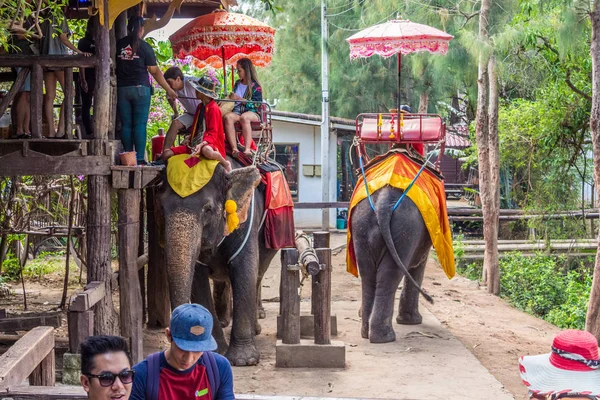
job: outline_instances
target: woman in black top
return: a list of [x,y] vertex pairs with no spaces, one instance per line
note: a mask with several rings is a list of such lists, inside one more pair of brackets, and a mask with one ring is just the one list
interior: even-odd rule
[[155,54],[151,46],[142,39],[144,35],[144,21],[142,17],[137,16],[130,18],[128,25],[128,35],[117,42],[116,72],[117,78],[117,108],[121,121],[121,138],[125,151],[136,151],[138,164],[145,164],[146,133],[151,97],[151,86],[148,71],[166,91],[169,98],[174,99],[178,97],[165,80],[161,71],[157,66]]

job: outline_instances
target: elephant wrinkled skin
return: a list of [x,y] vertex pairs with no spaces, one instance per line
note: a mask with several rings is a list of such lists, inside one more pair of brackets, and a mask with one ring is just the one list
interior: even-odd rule
[[354,207],[351,214],[351,234],[362,285],[361,332],[363,338],[367,338],[373,343],[387,343],[396,339],[392,323],[395,294],[402,279],[405,278],[399,304],[399,311],[396,320],[398,324],[419,324],[423,321],[418,309],[418,299],[428,256],[432,243],[423,219],[418,209],[409,197],[405,197],[396,210],[392,211],[393,206],[402,194],[401,190],[387,186],[373,193],[372,197],[375,207],[375,214],[371,208],[367,199],[363,200]]
[[[229,174],[218,164],[211,180],[199,191],[185,198],[176,194],[167,183],[163,183],[160,197],[164,219],[164,232],[169,290],[172,309],[183,303],[193,302],[201,304],[208,308],[215,318],[213,334],[219,345],[219,352],[224,353],[231,363],[238,366],[258,364],[260,356],[254,342],[254,337],[260,330],[257,320],[257,309],[262,310],[260,299],[260,282],[276,251],[265,248],[263,230],[261,224],[264,211],[264,194],[256,188],[261,179],[257,168],[253,166],[242,168],[234,159],[229,159],[235,169]],[[226,217],[224,209],[225,200],[236,200],[240,226],[226,237]],[[228,346],[222,328],[232,319],[231,338]],[[214,280],[215,303],[211,294],[209,277]]]

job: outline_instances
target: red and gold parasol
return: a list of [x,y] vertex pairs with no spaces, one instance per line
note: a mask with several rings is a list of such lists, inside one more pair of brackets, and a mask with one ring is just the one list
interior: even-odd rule
[[393,20],[364,29],[345,40],[350,44],[350,59],[369,57],[376,54],[386,58],[398,54],[398,109],[400,109],[400,95],[401,61],[402,55],[416,52],[425,51],[435,54],[443,54],[447,52],[449,43],[453,36],[440,30],[427,25],[415,23],[408,20]]
[[229,65],[234,65],[240,58],[248,58],[257,66],[266,66],[270,64],[274,47],[274,41],[275,29],[257,20],[242,14],[228,12],[220,10],[194,19],[174,33],[170,38],[174,56],[181,58],[192,56],[197,60],[196,65],[202,67],[209,65],[215,68],[219,68]]

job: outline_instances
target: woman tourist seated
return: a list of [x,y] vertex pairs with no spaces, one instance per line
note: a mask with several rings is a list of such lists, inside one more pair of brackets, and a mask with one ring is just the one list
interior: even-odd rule
[[[251,157],[251,148],[253,144],[251,122],[260,121],[259,103],[253,102],[263,102],[262,89],[258,80],[255,68],[251,61],[247,58],[242,58],[237,62],[236,67],[239,78],[235,83],[229,98],[236,101],[233,111],[228,113],[224,117],[224,128],[227,141],[232,150],[232,154],[235,158],[239,152],[237,144],[237,136],[235,130],[235,123],[240,122],[242,129],[242,136],[240,142],[243,148],[243,153]],[[244,102],[245,99],[250,102]]]

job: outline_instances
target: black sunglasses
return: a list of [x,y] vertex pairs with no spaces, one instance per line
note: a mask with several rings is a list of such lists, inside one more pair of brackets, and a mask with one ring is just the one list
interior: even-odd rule
[[599,397],[592,395],[573,393],[566,393],[562,394],[554,395],[551,397],[547,397],[550,399],[555,400],[573,398],[583,398],[593,400],[597,400],[600,398]]
[[122,384],[132,384],[135,372],[136,371],[130,370],[125,370],[117,374],[115,374],[108,372],[103,373],[99,375],[91,374],[86,374],[84,375],[90,378],[98,378],[99,382],[102,387],[107,387],[112,386],[118,376]]

